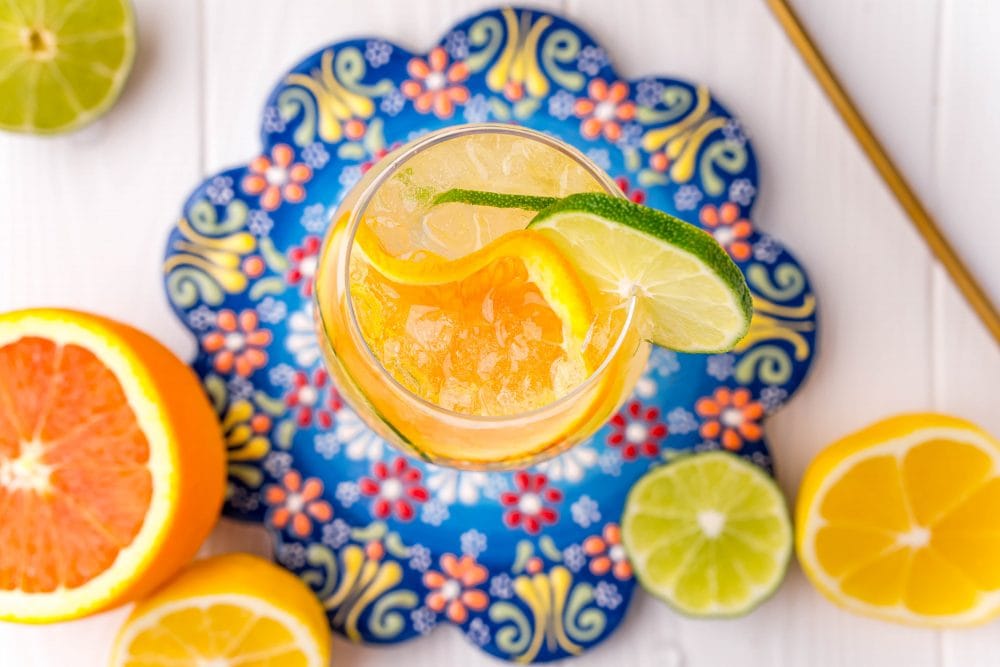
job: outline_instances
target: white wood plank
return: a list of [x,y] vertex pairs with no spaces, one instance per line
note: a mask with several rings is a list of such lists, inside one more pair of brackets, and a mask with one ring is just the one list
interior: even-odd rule
[[[140,41],[134,70],[120,101],[103,120],[77,133],[47,139],[0,134],[0,311],[40,305],[58,305],[90,310],[116,317],[147,330],[184,355],[194,348],[169,310],[163,295],[160,268],[168,228],[175,222],[179,203],[199,174],[198,12],[196,0],[141,1],[136,4]],[[117,629],[130,609],[126,607],[80,621],[36,627],[0,623],[0,663],[6,667],[50,667],[54,665],[104,666]]]

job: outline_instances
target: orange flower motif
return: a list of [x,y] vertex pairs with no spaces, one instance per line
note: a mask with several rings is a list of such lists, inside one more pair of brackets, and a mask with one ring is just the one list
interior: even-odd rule
[[282,479],[282,483],[268,486],[265,492],[265,501],[274,508],[270,518],[271,523],[275,528],[282,529],[289,525],[292,533],[299,537],[306,537],[313,531],[311,518],[321,522],[329,521],[333,516],[333,509],[327,501],[321,499],[324,484],[317,478],[310,478],[303,481],[299,472],[293,470],[286,473]]
[[764,414],[764,408],[759,402],[751,401],[751,393],[746,387],[733,390],[721,386],[715,391],[713,396],[700,398],[695,405],[695,410],[704,420],[700,428],[700,433],[703,438],[720,441],[726,449],[735,451],[740,449],[745,441],[758,441],[762,436],[762,429],[759,423]]
[[752,232],[752,226],[749,220],[739,217],[739,206],[732,202],[726,202],[717,208],[711,204],[704,205],[700,211],[700,220],[709,230],[717,241],[734,259],[742,261],[748,259],[751,254],[751,246],[747,240]]
[[616,81],[609,86],[603,79],[594,78],[588,86],[588,98],[577,99],[574,106],[574,114],[583,119],[580,127],[582,135],[589,139],[595,139],[603,132],[604,137],[610,141],[617,141],[621,136],[622,129],[619,121],[627,121],[635,118],[636,106],[633,101],[625,101],[629,94],[629,85],[623,81]]
[[658,151],[651,154],[649,160],[650,167],[657,172],[665,172],[670,166],[671,160],[665,151]]
[[430,570],[424,574],[423,582],[431,591],[427,596],[425,602],[430,609],[438,613],[445,611],[448,619],[457,624],[464,623],[468,617],[468,610],[482,611],[487,608],[489,600],[488,595],[477,587],[488,578],[488,572],[485,567],[476,563],[473,557],[466,555],[459,559],[454,554],[444,554],[439,561],[444,573]]
[[272,333],[265,329],[258,329],[258,315],[253,309],[244,310],[237,316],[233,310],[219,310],[216,321],[216,329],[203,337],[202,346],[207,353],[214,354],[213,366],[218,373],[228,374],[234,369],[239,376],[248,377],[255,369],[263,367],[269,358],[264,348],[272,341]]
[[628,580],[632,575],[632,568],[627,558],[624,548],[621,543],[621,532],[618,524],[610,523],[604,527],[602,536],[590,536],[582,544],[583,552],[592,557],[589,568],[594,575],[601,576],[611,571],[618,580]]
[[427,60],[417,57],[412,58],[407,66],[407,70],[411,77],[401,85],[401,91],[408,98],[414,100],[414,108],[421,113],[427,113],[432,110],[437,117],[443,119],[452,117],[455,104],[464,104],[470,99],[467,87],[458,84],[468,78],[469,72],[467,65],[463,62],[456,62],[449,65],[449,56],[443,47],[435,47],[428,55]]
[[291,203],[301,202],[305,197],[304,183],[312,178],[312,169],[304,163],[293,163],[294,150],[286,144],[278,144],[273,147],[270,157],[262,155],[254,159],[249,165],[249,173],[242,179],[242,189],[252,195],[260,194],[260,205],[264,210],[273,211],[278,207],[283,199]]

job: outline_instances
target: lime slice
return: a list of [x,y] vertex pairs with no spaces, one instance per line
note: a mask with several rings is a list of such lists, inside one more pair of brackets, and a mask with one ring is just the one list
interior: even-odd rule
[[653,343],[682,352],[719,352],[731,349],[747,332],[752,314],[751,297],[743,275],[724,249],[710,235],[679,219],[660,211],[601,193],[581,193],[568,196],[540,212],[528,226],[551,237],[579,267],[592,278],[598,290],[625,299],[635,293],[643,311],[642,334]]
[[701,617],[731,617],[747,613],[772,594],[782,581],[792,550],[792,531],[784,498],[774,481],[760,468],[727,452],[712,452],[689,456],[646,473],[630,490],[622,520],[622,539],[642,588],[686,614]]
[[0,129],[30,133],[57,133],[75,129],[92,121],[104,113],[117,99],[131,67],[135,48],[135,26],[132,8],[127,0],[4,0],[0,5]]
[[551,197],[498,193],[455,188],[447,191],[434,198],[432,206],[447,203],[462,203],[477,206],[484,206],[496,208],[514,208],[532,211],[539,211],[559,201],[557,197]]

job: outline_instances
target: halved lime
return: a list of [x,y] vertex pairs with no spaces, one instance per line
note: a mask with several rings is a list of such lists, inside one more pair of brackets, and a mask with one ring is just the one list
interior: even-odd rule
[[600,193],[581,193],[568,196],[539,212],[528,227],[549,235],[581,269],[593,278],[598,290],[624,298],[637,294],[642,310],[642,334],[653,343],[682,352],[717,352],[729,350],[746,334],[752,314],[751,296],[742,273],[723,248],[708,234],[688,223],[658,210]]
[[622,541],[642,588],[686,614],[702,617],[729,617],[745,614],[769,597],[782,581],[792,550],[792,532],[786,504],[776,484],[763,470],[741,458],[723,451],[691,455],[653,470],[640,479],[630,491],[622,520]]
[[72,130],[92,121],[104,113],[117,99],[132,65],[135,47],[135,26],[132,8],[128,0],[3,0],[0,4],[0,129],[30,133],[54,133]]

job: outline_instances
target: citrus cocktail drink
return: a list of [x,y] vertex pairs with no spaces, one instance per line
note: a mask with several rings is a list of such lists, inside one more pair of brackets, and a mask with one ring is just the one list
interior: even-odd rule
[[344,396],[378,434],[398,446],[432,462],[473,469],[496,469],[521,466],[559,452],[593,434],[627,397],[647,361],[650,341],[687,352],[726,350],[741,336],[749,320],[749,297],[738,269],[711,236],[669,215],[627,202],[611,179],[576,150],[544,134],[510,125],[482,124],[455,127],[424,136],[396,150],[367,172],[338,208],[320,257],[315,294],[319,328],[326,360]]

